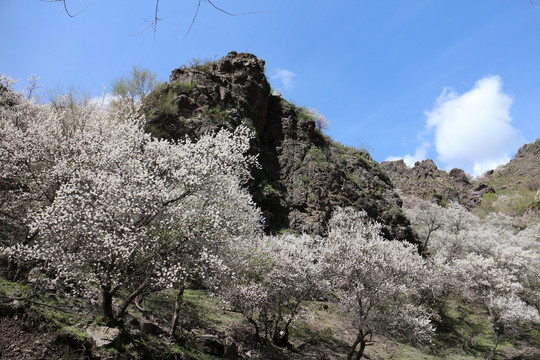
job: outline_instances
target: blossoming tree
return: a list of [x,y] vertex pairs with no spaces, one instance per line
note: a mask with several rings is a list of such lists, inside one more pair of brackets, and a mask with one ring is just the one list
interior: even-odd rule
[[364,212],[359,212],[351,208],[336,210],[329,224],[329,235],[326,241],[324,263],[328,266],[327,271],[334,284],[334,291],[345,313],[349,316],[357,331],[356,337],[350,349],[348,359],[361,358],[367,345],[371,344],[372,335],[376,332],[391,333],[419,343],[429,342],[434,330],[430,322],[430,311],[420,304],[420,295],[422,287],[426,285],[425,276],[425,263],[414,245],[402,242],[385,240],[380,234],[381,226],[369,220]]
[[222,297],[226,300],[233,310],[242,313],[255,329],[255,336],[259,340],[260,332],[264,332],[264,339],[271,339],[276,345],[285,346],[289,344],[289,329],[292,322],[297,319],[302,311],[302,303],[315,298],[328,291],[328,282],[323,273],[324,267],[321,261],[321,239],[307,235],[296,236],[287,234],[279,236],[259,236],[245,242],[242,249],[237,250],[238,257],[236,261],[235,274],[229,281],[223,283]]
[[[144,120],[134,113],[126,119],[124,111],[112,114],[104,107],[89,107],[74,121],[67,123],[61,112],[28,102],[14,112],[2,113],[0,121],[0,178],[13,180],[24,185],[24,195],[13,198],[30,206],[25,220],[33,235],[23,243],[10,247],[9,251],[15,255],[44,260],[46,265],[54,270],[58,277],[96,286],[101,290],[103,315],[112,322],[123,316],[129,304],[148,285],[167,286],[184,281],[199,258],[208,258],[208,252],[215,251],[224,238],[216,235],[223,224],[230,224],[225,236],[256,230],[261,218],[247,192],[240,186],[249,176],[248,167],[255,163],[255,157],[246,155],[251,137],[248,129],[241,127],[234,134],[226,131],[202,136],[198,142],[187,141],[176,143],[154,138],[143,131]],[[112,301],[122,287],[130,293],[123,298],[122,305],[116,312]],[[29,108],[35,116],[29,116]]]
[[420,233],[429,233],[433,223],[440,224],[436,232],[431,230],[431,242],[428,259],[431,275],[432,290],[439,295],[439,302],[443,303],[446,298],[458,299],[463,302],[471,304],[486,311],[491,321],[494,334],[494,345],[488,356],[493,358],[501,338],[516,335],[516,330],[525,325],[537,324],[540,320],[537,308],[540,298],[540,245],[537,224],[520,231],[515,228],[511,218],[502,214],[490,214],[484,219],[480,219],[456,203],[450,203],[446,209],[433,204],[429,206],[420,206],[423,200],[413,199],[408,202],[413,204],[406,212]]

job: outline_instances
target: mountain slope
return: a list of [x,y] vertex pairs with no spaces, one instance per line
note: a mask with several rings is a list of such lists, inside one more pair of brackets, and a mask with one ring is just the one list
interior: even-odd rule
[[449,172],[439,170],[432,160],[427,160],[416,162],[414,167],[408,168],[402,160],[382,162],[381,166],[404,195],[415,196],[443,205],[449,201],[457,201],[468,208],[482,215],[492,212],[501,212],[514,217],[524,217],[532,221],[537,221],[540,216],[540,138],[533,143],[523,145],[509,163],[489,171],[482,177],[475,179],[469,179],[462,169],[454,169]]
[[480,210],[485,212],[494,211],[502,212],[512,216],[523,216],[531,220],[536,220],[540,219],[540,138],[533,143],[523,145],[518,151],[514,158],[507,164],[491,171],[487,172],[481,180],[487,183],[495,190],[495,194],[489,194],[484,197]]

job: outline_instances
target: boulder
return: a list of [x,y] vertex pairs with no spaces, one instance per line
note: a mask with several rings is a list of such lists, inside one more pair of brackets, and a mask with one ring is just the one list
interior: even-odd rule
[[32,284],[37,285],[40,280],[42,268],[40,267],[34,267],[29,271],[27,281]]
[[90,325],[86,330],[86,331],[95,343],[97,347],[108,346],[114,346],[116,347],[120,345],[121,335],[120,329],[105,326],[95,325]]

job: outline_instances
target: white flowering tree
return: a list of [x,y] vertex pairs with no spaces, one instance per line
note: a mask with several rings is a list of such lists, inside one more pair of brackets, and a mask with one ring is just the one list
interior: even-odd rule
[[540,317],[537,309],[523,300],[524,287],[512,273],[511,269],[505,268],[493,258],[471,253],[462,259],[456,259],[452,265],[452,275],[456,281],[454,291],[454,295],[466,302],[481,305],[487,312],[490,318],[495,336],[493,348],[488,356],[493,359],[500,340],[507,336],[516,335],[523,325],[540,323]]
[[324,268],[320,258],[321,252],[320,239],[305,235],[297,236],[289,234],[280,236],[261,236],[245,242],[242,249],[238,249],[239,256],[236,262],[235,275],[230,282],[226,283],[222,295],[233,311],[241,312],[255,328],[255,335],[258,340],[264,331],[264,340],[269,339],[277,345],[284,346],[289,345],[289,329],[292,322],[297,319],[302,310],[302,302],[318,297],[328,289],[328,283],[324,278],[323,272]]
[[[246,189],[241,187],[240,174],[218,174],[219,169],[214,169],[214,173],[205,173],[204,185],[194,194],[173,205],[166,221],[160,221],[157,229],[163,241],[167,244],[165,248],[174,266],[165,267],[175,279],[175,284],[178,290],[171,326],[171,335],[174,335],[178,327],[179,313],[182,303],[184,290],[189,281],[197,281],[212,289],[218,287],[220,282],[230,274],[229,262],[237,242],[242,246],[245,238],[259,237],[261,230],[261,216]],[[197,144],[199,151],[205,150],[204,146],[208,145],[206,154],[211,160],[212,152],[230,154],[232,149],[226,149],[212,146],[211,137],[203,137]]]
[[445,299],[449,297],[483,308],[490,317],[495,336],[494,346],[488,356],[494,357],[499,341],[506,336],[512,336],[521,325],[538,323],[538,311],[532,304],[538,305],[540,298],[540,247],[539,224],[518,232],[509,216],[498,214],[490,214],[484,219],[478,218],[456,203],[452,203],[446,208],[435,205],[422,205],[422,200],[409,200],[412,205],[406,211],[414,225],[423,233],[428,233],[433,223],[442,224],[437,231],[432,232],[428,261],[430,273],[431,290],[439,297],[439,304],[444,304]]
[[[24,233],[23,238],[32,236],[25,220],[29,210],[41,207],[50,204],[54,196],[54,192],[58,186],[58,178],[47,165],[52,161],[50,154],[56,153],[58,142],[55,138],[42,137],[38,134],[46,131],[58,133],[59,138],[62,134],[61,124],[53,128],[49,128],[50,120],[54,115],[50,109],[41,107],[26,99],[24,95],[13,90],[14,81],[5,75],[0,75],[0,82],[0,217],[1,222],[21,229],[20,233]],[[7,246],[22,241],[20,236],[11,233],[11,236],[3,236],[1,245]],[[34,126],[28,127],[28,119],[34,119]]]
[[[226,131],[204,136],[197,142],[174,143],[153,138],[143,130],[143,120],[134,114],[125,120],[125,112],[117,116],[100,107],[86,109],[75,121],[66,124],[61,114],[47,107],[29,103],[25,105],[37,116],[29,116],[27,110],[0,113],[0,178],[13,180],[24,185],[24,195],[13,199],[30,206],[25,220],[31,230],[32,238],[8,249],[13,255],[43,260],[59,277],[98,287],[101,291],[104,316],[113,322],[124,315],[128,305],[148,285],[167,286],[184,281],[199,258],[210,258],[224,238],[216,236],[223,225],[231,223],[227,235],[258,227],[260,216],[245,189],[240,186],[249,176],[248,167],[256,162],[254,158],[245,154],[249,147],[250,133],[246,128],[240,128],[233,134]],[[117,312],[114,308],[113,300],[122,287],[130,291]]]
[[350,349],[348,359],[361,358],[367,345],[371,345],[372,335],[377,332],[394,334],[419,343],[429,342],[433,331],[430,321],[430,312],[420,304],[420,293],[425,285],[425,263],[414,245],[402,242],[385,240],[380,234],[381,225],[370,221],[364,212],[359,212],[351,208],[337,209],[329,223],[329,234],[326,240],[325,259],[329,276],[333,279],[335,293],[345,313],[349,316],[357,331],[356,337]]
[[521,300],[520,298],[513,294],[507,295],[498,295],[492,294],[489,298],[488,308],[494,331],[496,336],[494,346],[491,351],[490,357],[493,358],[500,340],[505,336],[512,335],[519,335],[525,325],[536,325],[540,324],[540,318],[538,310],[534,307]]
[[328,130],[330,127],[330,123],[326,118],[325,116],[318,112],[318,110],[314,108],[309,108],[308,112],[311,116],[315,122],[316,126],[317,129],[324,130]]
[[404,209],[405,213],[409,218],[422,242],[422,249],[427,254],[429,241],[433,233],[442,228],[446,221],[445,217],[442,215],[443,209],[436,204],[416,197],[412,202],[412,206]]

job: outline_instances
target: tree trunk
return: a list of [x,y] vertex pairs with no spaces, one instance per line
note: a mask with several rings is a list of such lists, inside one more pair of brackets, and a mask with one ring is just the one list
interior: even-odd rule
[[359,351],[358,351],[356,356],[356,360],[360,360],[362,358],[364,350],[365,350],[366,345],[366,341],[363,337],[360,342],[360,347]]
[[357,337],[354,342],[349,353],[347,358],[348,360],[352,360],[353,357],[356,350],[357,345],[359,344],[362,338],[361,335],[361,331],[357,336]]
[[106,321],[111,323],[115,321],[116,320],[113,308],[113,293],[110,287],[111,286],[103,286],[102,289],[102,306],[103,314],[105,317]]
[[423,244],[423,251],[426,252],[427,252],[427,248],[430,237],[432,231],[430,230],[429,230],[426,238]]
[[281,346],[288,346],[289,344],[288,337],[289,339],[289,326],[290,322],[288,322],[285,327],[283,331],[283,335],[280,338],[280,342]]
[[265,334],[264,339],[266,341],[268,340],[269,334],[270,321],[268,318],[268,314],[266,309],[263,309],[263,313],[262,311],[264,322],[264,330]]
[[255,331],[255,339],[258,341],[260,341],[260,337],[259,328],[255,320],[250,317],[249,319],[248,317],[248,321],[254,325]]
[[122,318],[127,310],[127,308],[135,298],[137,296],[143,291],[148,284],[150,279],[146,279],[137,289],[126,298],[124,302],[117,315],[117,318]]
[[[352,360],[353,357],[355,353],[356,352],[355,360],[359,360],[362,358],[367,342],[366,338],[370,332],[371,331],[368,331],[364,332],[364,331],[360,329],[354,343],[353,344],[347,358],[348,360]],[[359,349],[357,353],[356,351],[356,346],[357,348],[358,344],[360,344],[360,348]]]
[[496,350],[498,346],[500,338],[500,337],[499,333],[496,333],[495,345],[494,346],[489,355],[488,359],[493,359],[495,358]]
[[179,319],[179,315],[183,300],[183,296],[185,287],[185,283],[182,279],[176,299],[174,312],[171,324],[170,336],[174,338],[178,325]]
[[279,324],[282,318],[281,310],[281,306],[278,305],[278,311],[276,316],[275,317],[275,321],[272,333],[272,340],[274,344],[279,345],[279,334],[280,330],[279,328]]

